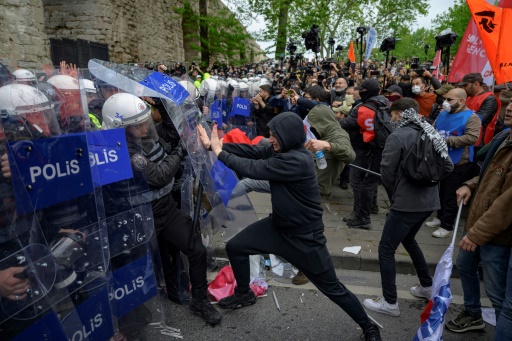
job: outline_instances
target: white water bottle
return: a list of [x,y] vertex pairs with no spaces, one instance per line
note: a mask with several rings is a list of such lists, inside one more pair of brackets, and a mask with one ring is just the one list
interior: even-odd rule
[[327,166],[327,162],[323,151],[321,150],[316,152],[315,151],[316,163],[318,168],[321,169],[325,169]]

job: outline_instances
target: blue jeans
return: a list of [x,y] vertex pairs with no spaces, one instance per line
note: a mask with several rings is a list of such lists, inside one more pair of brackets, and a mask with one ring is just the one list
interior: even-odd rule
[[412,260],[422,287],[432,287],[432,279],[422,251],[415,239],[417,233],[425,221],[432,212],[402,212],[391,209],[385,223],[378,251],[382,286],[383,290],[383,295],[386,301],[391,304],[395,304],[397,300],[396,281],[396,272],[395,253],[400,243],[401,243],[409,254]]
[[505,294],[507,266],[508,266],[511,248],[494,244],[486,244],[488,245],[478,246],[474,252],[468,252],[460,249],[456,261],[457,268],[460,274],[464,297],[464,302],[465,310],[473,317],[478,319],[481,315],[480,288],[480,280],[478,272],[478,266],[481,260],[484,274],[484,284],[487,295],[491,301],[496,313],[496,319],[500,314]]
[[505,298],[503,302],[501,313],[498,319],[497,315],[497,323],[496,328],[495,341],[512,340],[512,253],[511,253],[508,265],[508,269]]

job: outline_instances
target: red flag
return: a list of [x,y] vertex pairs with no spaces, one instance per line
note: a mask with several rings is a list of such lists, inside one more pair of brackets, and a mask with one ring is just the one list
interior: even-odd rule
[[472,16],[476,23],[480,36],[498,85],[512,80],[512,46],[509,44],[512,39],[512,8],[500,8],[489,4],[483,0],[466,0]]
[[459,83],[466,74],[476,72],[482,73],[484,79],[492,75],[492,71],[488,74],[484,75],[484,70],[489,61],[485,50],[479,35],[477,27],[474,20],[471,18],[465,31],[451,67],[448,77],[448,82],[453,83]]
[[348,52],[348,56],[349,60],[353,63],[355,63],[356,59],[355,58],[355,54],[353,42],[352,40],[350,43],[349,51]]
[[434,59],[433,62],[432,66],[436,67],[435,68],[435,69],[432,73],[432,74],[434,77],[438,77],[440,73],[439,68],[439,66],[441,62],[441,50],[438,50]]

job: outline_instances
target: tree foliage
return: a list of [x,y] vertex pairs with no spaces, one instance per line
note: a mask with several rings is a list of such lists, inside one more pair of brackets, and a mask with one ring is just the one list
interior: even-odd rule
[[[246,54],[246,47],[249,46],[252,39],[251,35],[247,33],[244,27],[233,13],[216,0],[188,0],[184,2],[182,7],[178,7],[174,9],[182,18],[184,26],[192,33],[185,35],[184,39],[193,41],[190,45],[191,48],[201,53],[201,62],[202,66],[208,66],[211,62],[210,58],[219,58],[223,59],[227,62],[234,65],[248,62]],[[193,8],[195,7],[200,8],[197,13]]]
[[[275,42],[270,48],[276,48],[275,55],[277,56],[285,52],[282,41],[297,40],[303,42],[301,35],[305,30],[309,30],[314,23],[320,26],[321,56],[327,56],[329,49],[328,41],[330,36],[336,39],[336,44],[348,46],[349,41],[356,38],[356,27],[361,26],[374,26],[382,39],[413,23],[417,16],[426,14],[429,6],[427,0],[419,0],[412,2],[405,0],[380,0],[376,1],[364,0],[339,0],[335,1],[323,0],[310,1],[306,0],[296,0],[292,2],[288,0],[229,0],[228,3],[242,21],[246,21],[258,14],[263,18],[266,24],[265,28],[257,33],[257,39],[262,41]],[[289,5],[286,20],[286,30],[279,29],[281,21],[280,9]]]

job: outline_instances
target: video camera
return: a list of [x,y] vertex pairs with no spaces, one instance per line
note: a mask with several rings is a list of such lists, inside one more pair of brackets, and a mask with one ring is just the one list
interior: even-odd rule
[[319,29],[318,25],[314,24],[309,31],[305,31],[301,34],[303,39],[304,37],[305,41],[306,50],[310,50],[315,53],[319,53],[320,51],[320,46],[319,33],[320,29]]
[[332,65],[330,64],[337,62],[332,58],[331,58],[324,60],[324,62],[322,64],[322,70],[325,71],[330,71],[332,69]]
[[288,52],[289,52],[291,56],[295,55],[296,49],[297,51],[297,44],[299,43],[292,40],[290,40],[286,47]]

